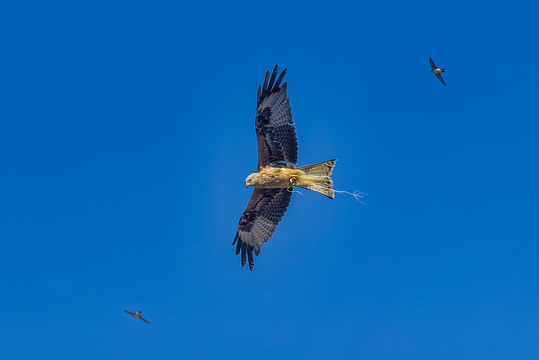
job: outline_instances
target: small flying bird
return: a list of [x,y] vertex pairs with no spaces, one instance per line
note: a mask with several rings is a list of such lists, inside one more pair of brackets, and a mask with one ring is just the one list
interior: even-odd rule
[[436,66],[433,61],[432,58],[429,58],[430,65],[432,69],[431,68],[431,72],[435,74],[442,83],[444,85],[446,85],[441,75],[442,71],[444,74],[446,69],[442,68],[441,69]]
[[286,69],[277,78],[278,70],[277,64],[270,77],[267,71],[263,85],[258,88],[255,128],[258,150],[258,163],[257,170],[245,179],[246,187],[253,186],[254,190],[248,204],[240,218],[238,229],[232,244],[236,246],[236,255],[241,254],[241,267],[245,265],[248,257],[250,271],[254,268],[253,253],[258,256],[263,243],[267,242],[284,216],[291,200],[294,185],[314,191],[332,199],[334,198],[333,182],[330,178],[336,159],[300,167],[295,166],[298,162],[298,144],[289,99],[286,92],[287,86],[286,82],[281,85]]
[[127,313],[134,316],[136,318],[138,318],[144,321],[149,324],[150,322],[147,320],[141,315],[142,311],[140,310],[134,313],[127,310],[123,310]]

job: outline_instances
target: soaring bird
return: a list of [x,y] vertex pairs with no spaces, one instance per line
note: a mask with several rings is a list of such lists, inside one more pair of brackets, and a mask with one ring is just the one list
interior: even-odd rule
[[312,190],[332,199],[334,198],[333,181],[329,178],[337,159],[300,167],[295,166],[298,162],[298,145],[296,131],[292,117],[290,102],[286,92],[287,86],[286,82],[281,85],[286,69],[278,76],[278,67],[276,64],[271,75],[267,70],[263,85],[258,87],[257,104],[257,109],[255,121],[255,130],[258,148],[258,163],[257,170],[245,179],[246,187],[253,186],[254,190],[248,204],[240,218],[238,229],[232,244],[236,246],[236,255],[241,254],[241,264],[243,268],[248,258],[250,271],[254,268],[253,253],[258,256],[263,243],[267,242],[284,216],[291,200],[294,186]]
[[149,324],[149,321],[147,320],[141,315],[142,311],[140,310],[139,310],[136,312],[131,312],[127,310],[123,310],[127,313],[134,316],[136,318],[138,318],[144,321]]
[[441,75],[442,72],[445,73],[445,69],[443,68],[438,68],[434,63],[431,57],[429,60],[431,68],[431,72],[435,74],[442,83],[444,85],[446,85]]

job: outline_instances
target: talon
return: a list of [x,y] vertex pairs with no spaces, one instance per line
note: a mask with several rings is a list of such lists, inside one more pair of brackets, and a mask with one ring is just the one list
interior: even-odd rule
[[291,175],[291,178],[289,180],[290,185],[292,186],[296,184],[297,180],[297,175]]

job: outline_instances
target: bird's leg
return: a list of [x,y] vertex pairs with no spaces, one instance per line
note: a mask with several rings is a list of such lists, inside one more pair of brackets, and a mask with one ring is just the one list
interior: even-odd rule
[[290,185],[292,186],[296,185],[297,181],[298,175],[293,174],[289,175],[291,176],[289,180]]
[[292,174],[289,180],[289,187],[286,189],[289,191],[291,191],[291,188],[296,184],[298,175]]

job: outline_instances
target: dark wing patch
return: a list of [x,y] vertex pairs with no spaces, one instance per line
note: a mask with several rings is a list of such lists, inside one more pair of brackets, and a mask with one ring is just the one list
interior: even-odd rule
[[433,58],[429,58],[430,65],[433,71],[434,70],[437,68],[432,59]]
[[255,129],[258,147],[258,164],[259,168],[269,164],[284,161],[295,164],[298,162],[298,145],[296,131],[292,117],[290,102],[286,92],[287,84],[280,84],[286,72],[286,68],[277,79],[278,70],[278,66],[276,65],[270,77],[269,70],[266,74],[262,88],[259,84],[257,100],[257,113],[255,121]]
[[440,81],[441,81],[443,85],[446,85],[440,73],[436,73],[436,75]]
[[232,245],[236,245],[236,255],[241,254],[241,266],[243,267],[248,259],[251,272],[254,267],[254,262],[253,253],[258,256],[263,242],[267,242],[284,216],[291,199],[292,193],[286,189],[266,189],[255,187],[251,198],[240,219],[238,229]]

